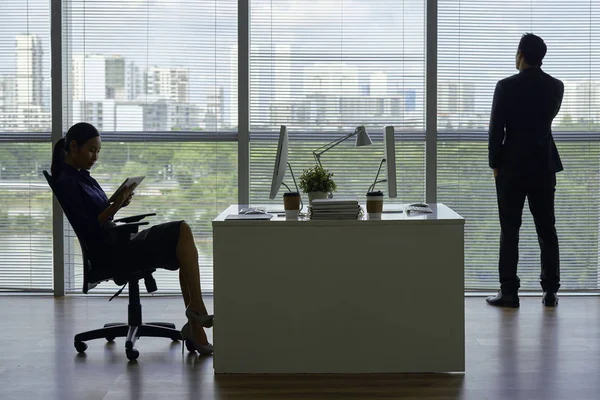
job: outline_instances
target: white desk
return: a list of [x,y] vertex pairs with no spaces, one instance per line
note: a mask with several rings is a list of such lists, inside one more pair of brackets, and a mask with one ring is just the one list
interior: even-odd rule
[[238,206],[231,206],[213,221],[215,313],[214,340],[214,367],[216,373],[388,373],[411,372],[461,372],[465,370],[464,320],[464,219],[444,204],[432,205],[433,214],[383,214],[382,220],[324,221],[290,221],[277,217],[270,220],[224,221],[228,214],[237,214]]

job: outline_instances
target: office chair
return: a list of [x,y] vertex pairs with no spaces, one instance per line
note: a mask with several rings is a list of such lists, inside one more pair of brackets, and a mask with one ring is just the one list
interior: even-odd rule
[[[117,296],[124,289],[125,285],[129,285],[128,323],[106,323],[103,328],[77,334],[74,338],[75,349],[80,353],[84,353],[87,348],[86,341],[101,338],[105,338],[109,343],[118,337],[126,337],[125,347],[127,358],[132,361],[139,357],[139,351],[133,347],[139,337],[162,337],[177,341],[181,340],[181,332],[175,329],[175,324],[160,322],[142,323],[142,310],[140,299],[139,280],[144,279],[148,294],[157,290],[156,283],[152,275],[155,269],[151,268],[124,276],[110,276],[97,274],[102,270],[95,261],[89,246],[78,231],[74,229],[81,246],[83,261],[83,293],[86,294],[100,283],[104,281],[114,280],[115,284],[124,286],[114,295]],[[111,229],[117,232],[118,240],[130,241],[130,234],[138,232],[139,226],[148,225],[148,222],[139,222],[146,217],[157,215],[152,213],[118,219],[113,222],[121,223]],[[71,210],[65,207],[62,196],[51,175],[45,169],[43,173],[62,209],[73,228]]]

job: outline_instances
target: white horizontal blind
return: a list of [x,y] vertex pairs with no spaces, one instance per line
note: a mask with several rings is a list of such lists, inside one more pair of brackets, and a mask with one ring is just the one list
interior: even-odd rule
[[[166,0],[64,0],[64,52],[63,67],[70,73],[64,83],[65,127],[80,121],[88,121],[100,129],[103,143],[99,164],[90,172],[110,195],[127,175],[145,175],[146,179],[136,192],[132,205],[118,213],[117,217],[156,211],[159,216],[148,219],[149,224],[185,219],[192,227],[199,253],[202,289],[206,292],[212,292],[212,219],[237,198],[237,46],[237,0],[174,1]],[[67,258],[70,262],[68,288],[72,291],[81,291],[81,263],[79,245],[71,233],[67,239]],[[179,291],[178,272],[160,271],[155,274],[160,292]],[[113,283],[99,288],[113,289]]]
[[[99,165],[91,171],[107,193],[112,194],[125,177],[141,174],[147,176],[137,191],[131,205],[118,213],[117,218],[132,215],[154,212],[158,214],[145,220],[152,225],[169,221],[184,220],[192,227],[198,249],[202,287],[205,292],[212,292],[213,287],[212,270],[212,230],[211,221],[229,205],[236,202],[237,194],[237,144],[233,142],[177,142],[159,143],[130,142],[126,143],[104,142],[100,157]],[[70,277],[71,291],[80,291],[82,286],[82,275],[79,243],[72,232],[69,236],[66,258],[74,263]],[[179,287],[178,273],[170,271],[158,270],[154,275],[161,293],[172,291],[177,292]],[[103,289],[112,290],[115,284],[107,283],[93,290],[97,293]],[[152,157],[152,162],[146,162],[145,157]]]
[[[395,126],[398,176],[398,201],[421,201],[424,197],[424,150],[425,0],[322,0],[300,1],[276,0],[252,0],[250,11],[250,198],[252,203],[267,203],[280,125],[287,125],[290,139],[290,161],[297,179],[303,170],[315,164],[312,151],[326,143],[353,131],[357,125],[365,125],[374,142],[372,147],[354,148],[354,138],[321,156],[322,165],[333,173],[340,197],[359,196],[361,200],[374,178],[384,151],[382,143],[382,127],[389,124]],[[285,181],[289,186],[293,184],[288,170]],[[280,204],[283,188],[274,203]],[[376,187],[387,193],[385,185]]]
[[49,165],[50,149],[50,2],[46,0],[2,0],[0,4],[0,290],[48,291],[52,289],[52,244],[51,193],[41,173],[42,169]]
[[[600,73],[600,1],[581,0],[561,1],[439,0],[438,101],[438,198],[466,217],[466,289],[494,289],[499,286],[497,267],[499,243],[499,225],[494,181],[487,163],[487,132],[494,87],[498,80],[516,73],[514,61],[520,37],[526,32],[535,33],[544,39],[549,48],[542,69],[565,82],[565,94],[561,111],[555,120],[553,131],[565,168],[558,176],[556,206],[557,224],[561,253],[561,274],[562,288],[568,290],[598,290],[599,173],[600,161],[600,105],[599,101]],[[519,274],[522,288],[539,290],[540,259],[539,248],[532,219],[526,204],[520,244]]]

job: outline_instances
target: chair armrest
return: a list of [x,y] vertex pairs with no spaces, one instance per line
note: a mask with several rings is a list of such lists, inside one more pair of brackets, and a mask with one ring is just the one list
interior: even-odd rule
[[114,220],[113,222],[122,222],[124,223],[137,222],[149,216],[156,216],[156,213],[146,213],[148,214],[143,214],[131,216]]
[[121,232],[134,233],[138,232],[138,227],[141,226],[145,225],[149,225],[149,223],[147,222],[132,222],[130,223],[120,224],[109,228],[108,230],[112,231]]

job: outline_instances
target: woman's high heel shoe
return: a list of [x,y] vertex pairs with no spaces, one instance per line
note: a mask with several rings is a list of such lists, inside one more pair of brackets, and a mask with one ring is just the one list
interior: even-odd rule
[[210,328],[213,327],[214,321],[214,315],[201,315],[193,311],[189,308],[187,308],[186,311],[186,316],[190,321],[193,320],[200,324],[201,325],[206,328]]
[[182,355],[183,353],[183,344],[187,347],[189,351],[195,350],[202,355],[209,355],[213,353],[213,345],[209,343],[210,344],[203,345],[199,344],[194,341],[189,323],[186,323],[181,330],[181,336],[183,341],[182,346]]

